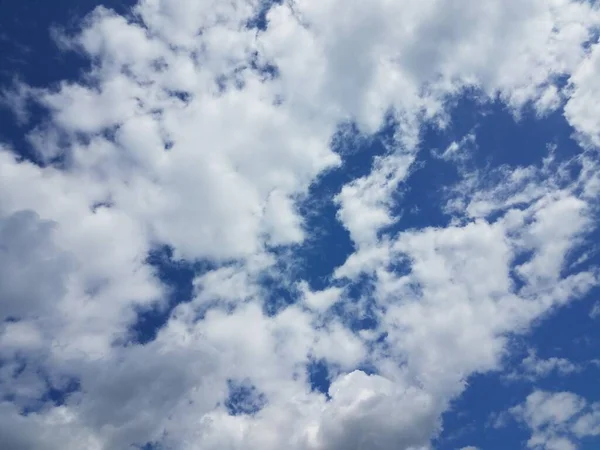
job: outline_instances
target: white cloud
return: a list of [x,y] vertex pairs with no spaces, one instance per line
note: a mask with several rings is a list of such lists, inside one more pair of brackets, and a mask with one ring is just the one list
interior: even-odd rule
[[600,146],[600,129],[597,123],[593,118],[599,111],[598,100],[600,93],[600,86],[595,75],[600,68],[600,45],[595,42],[590,49],[589,54],[573,72],[569,80],[570,97],[565,107],[565,115],[571,124],[577,131],[585,144],[591,145],[596,147]]
[[554,450],[575,450],[579,448],[577,440],[583,437],[600,435],[600,417],[597,404],[588,404],[586,400],[571,392],[548,392],[536,390],[528,396],[524,403],[511,409],[512,414],[527,425],[532,431],[532,435],[527,444],[528,448]]
[[42,221],[35,212],[22,210],[0,219],[0,240],[3,244],[0,248],[0,296],[2,300],[0,307],[0,316],[3,320],[9,318],[21,319],[51,310],[64,294],[66,279],[70,271],[69,267],[72,263],[67,254],[56,248],[53,239],[53,224],[48,221]]
[[578,418],[576,422],[572,426],[572,431],[576,436],[581,437],[592,436],[596,436],[600,435],[600,405],[594,403],[588,412]]
[[527,397],[526,402],[523,406],[519,407],[513,411],[516,414],[521,414],[525,421],[534,428],[540,428],[547,425],[561,425],[567,422],[584,408],[586,402],[574,394],[567,392],[553,393],[549,393],[541,391],[536,391]]
[[[420,448],[439,426],[436,411],[435,399],[426,392],[415,387],[403,385],[402,380],[391,381],[376,375],[369,376],[361,372],[353,372],[336,381],[330,389],[332,399],[325,411],[319,431],[316,438],[318,444],[314,447],[334,450],[370,448],[379,449],[402,448]],[[398,409],[397,404],[402,404],[404,408]]]
[[332,287],[319,291],[311,291],[310,288],[306,282],[301,282],[299,286],[303,294],[303,300],[309,308],[319,311],[325,311],[340,300],[344,290],[340,288]]
[[[77,176],[70,177],[54,169],[43,169],[27,162],[16,162],[9,153],[3,150],[0,154],[3,182],[0,188],[2,203],[0,214],[9,219],[3,219],[3,255],[10,257],[12,264],[4,263],[0,271],[7,280],[2,286],[10,291],[3,294],[3,307],[8,309],[4,314],[21,316],[26,320],[32,320],[41,331],[47,351],[64,357],[68,354],[94,358],[109,352],[113,341],[123,337],[127,327],[136,317],[134,308],[158,301],[163,294],[162,288],[145,260],[150,246],[142,227],[127,215],[112,208],[100,207],[94,210],[92,206],[102,200],[101,186],[92,182],[85,183]],[[23,278],[28,271],[31,277]]]
[[[528,102],[534,102],[540,114],[557,107],[555,79],[586,66],[584,45],[600,17],[592,5],[568,0],[449,2],[438,0],[393,2],[299,1],[274,5],[268,14],[266,31],[249,30],[245,25],[256,13],[258,1],[140,0],[132,22],[101,7],[83,23],[80,35],[61,37],[63,44],[92,58],[92,70],[80,81],[60,84],[56,89],[21,89],[16,107],[21,114],[23,102],[34,100],[48,109],[48,117],[28,137],[46,162],[61,155],[61,167],[20,162],[5,148],[0,153],[0,313],[23,319],[0,328],[1,356],[25,358],[28,367],[15,378],[16,358],[0,369],[0,394],[15,401],[0,404],[1,444],[9,448],[113,449],[156,440],[171,448],[336,450],[340,449],[425,450],[441,428],[441,415],[464,388],[468,375],[498,367],[507,335],[526,330],[532,320],[586,292],[597,280],[593,269],[562,276],[566,257],[593,227],[589,213],[594,197],[593,157],[578,180],[565,182],[550,160],[544,167],[500,168],[500,182],[485,184],[487,173],[465,173],[446,209],[455,216],[451,226],[392,233],[394,194],[409,175],[420,145],[420,129],[425,121],[446,125],[445,102],[467,87],[478,87],[483,100],[500,97],[515,113]],[[398,127],[392,143],[367,176],[348,182],[335,198],[340,222],[349,232],[357,250],[334,272],[335,284],[316,292],[294,277],[293,263],[285,257],[311,233],[296,206],[319,176],[341,163],[329,144],[339,122],[353,120],[366,135],[386,125],[386,113]],[[166,290],[145,258],[156,245],[170,245],[176,259],[191,262],[208,258],[217,268],[195,277],[193,298],[177,306],[155,340],[145,345],[126,342],[137,308],[163,301]],[[255,388],[266,400],[254,414],[232,415],[227,411],[228,379]],[[272,293],[260,281],[267,274],[300,295],[300,302],[268,315],[262,307]],[[311,389],[307,365],[316,359],[327,363],[331,384],[328,397]],[[74,378],[81,386],[60,405],[40,401],[48,385],[63,389]],[[370,302],[377,327],[357,334],[345,324],[362,315]],[[571,420],[559,411],[542,417],[523,406],[523,417],[535,424]],[[369,275],[367,294],[349,301],[349,288],[364,272]],[[575,432],[593,434],[595,416],[583,416]],[[23,406],[37,409],[27,416],[18,414]],[[256,68],[270,63],[276,75]]]
[[399,183],[406,178],[409,169],[414,160],[414,155],[409,153],[391,156],[376,160],[373,170],[368,176],[357,179],[346,185],[336,197],[336,201],[340,206],[338,213],[338,218],[348,229],[353,240],[358,247],[376,243],[378,239],[378,234],[381,229],[394,223],[395,219],[390,216],[391,201],[392,195],[398,188]]
[[512,379],[525,378],[534,381],[554,373],[558,375],[565,376],[582,370],[582,367],[564,358],[551,357],[547,359],[542,359],[538,357],[535,351],[530,350],[527,357],[522,360],[518,369],[508,374],[508,378]]

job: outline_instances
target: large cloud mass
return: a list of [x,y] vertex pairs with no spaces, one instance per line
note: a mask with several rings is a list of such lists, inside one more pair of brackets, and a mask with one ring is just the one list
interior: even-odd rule
[[[591,4],[573,0],[460,0],[291,1],[268,6],[257,0],[140,0],[127,18],[100,7],[83,21],[78,33],[61,35],[63,50],[80,52],[93,63],[81,79],[49,88],[20,85],[10,96],[16,109],[33,101],[47,113],[26,136],[37,153],[31,161],[20,159],[7,143],[0,151],[0,316],[0,447],[8,449],[125,449],[148,444],[170,449],[423,450],[442,429],[441,415],[464,389],[468,376],[500,367],[508,336],[525,331],[534,320],[583,295],[599,281],[596,269],[567,265],[593,228],[599,188],[596,147],[599,143],[597,70],[600,48],[593,38],[600,22],[600,11]],[[455,143],[438,158],[456,166],[461,179],[446,190],[439,206],[451,218],[445,227],[404,228],[397,212],[398,192],[416,167],[423,126],[449,127],[449,104],[464,92],[476,92],[481,102],[500,100],[517,118],[526,107],[541,116],[562,108],[581,145],[580,155],[560,162],[551,151],[540,165],[472,170],[467,162],[476,135]],[[314,237],[303,205],[310,204],[311,186],[332,170],[343,170],[343,155],[333,150],[341,125],[351,122],[365,139],[378,131],[393,129],[369,173],[350,180],[332,195],[339,223],[348,231],[354,250],[320,288],[297,277],[295,252]],[[176,306],[155,338],[139,344],[131,331],[141,311],[166,308],[170,289],[148,256],[166,246],[176,264],[206,263],[208,269],[195,273],[192,298]],[[538,392],[514,411],[535,430],[529,447],[538,448],[540,420],[561,423],[562,416],[539,416],[536,408],[569,400],[574,415],[584,407],[580,398]],[[313,388],[310,368],[317,360],[326,365],[331,383],[326,393]],[[296,299],[290,305],[273,296],[283,295],[264,279],[274,280]],[[582,415],[572,432],[588,426]],[[373,325],[357,326],[367,315]]]

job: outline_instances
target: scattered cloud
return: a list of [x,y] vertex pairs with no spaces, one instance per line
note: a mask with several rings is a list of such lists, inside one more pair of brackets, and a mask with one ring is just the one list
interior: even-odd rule
[[586,400],[570,392],[555,392],[535,391],[529,395],[524,403],[511,409],[512,414],[518,419],[526,424],[532,431],[532,435],[527,443],[528,448],[537,449],[560,450],[574,450],[578,448],[577,440],[586,437],[600,435],[600,416],[598,412],[599,404],[588,404]]
[[589,314],[592,319],[596,319],[596,318],[600,317],[600,303],[595,303],[592,307]]
[[535,381],[541,378],[554,374],[561,376],[566,376],[581,371],[582,367],[564,358],[551,357],[547,359],[543,359],[538,357],[535,351],[529,350],[528,354],[521,362],[517,369],[507,375],[507,379],[526,379],[531,381]]
[[[0,388],[0,447],[12,449],[120,449],[152,443],[176,449],[426,450],[443,429],[442,415],[466,387],[468,376],[500,367],[508,339],[558,307],[582,297],[599,282],[595,267],[563,270],[596,226],[593,216],[598,186],[596,157],[591,147],[566,162],[551,153],[540,165],[469,169],[470,147],[477,139],[477,129],[438,156],[457,167],[460,179],[441,194],[439,207],[450,217],[447,226],[402,230],[395,209],[424,149],[423,128],[450,126],[451,100],[474,90],[482,102],[502,101],[515,117],[532,104],[541,117],[565,104],[566,120],[593,146],[595,129],[583,116],[594,82],[589,75],[599,44],[589,43],[600,20],[600,10],[589,3],[569,0],[403,1],[297,1],[271,4],[262,30],[251,26],[263,1],[140,0],[126,17],[100,6],[82,22],[77,32],[59,37],[63,48],[79,52],[92,63],[82,77],[50,87],[21,86],[3,96],[25,122],[30,102],[45,112],[25,136],[37,155],[26,160],[7,144],[0,149]],[[316,181],[328,173],[348,170],[331,143],[340,123],[354,122],[361,136],[387,134],[384,154],[376,157],[367,175],[344,179],[332,194],[336,218],[347,231],[355,248],[319,289],[297,276],[295,253],[313,234],[299,207]],[[533,430],[530,448],[569,449],[574,436],[598,435],[597,408],[574,394],[536,392],[511,412]],[[166,246],[181,265],[209,261],[209,268],[195,274],[189,299],[174,306],[154,339],[142,345],[130,340],[140,310],[166,305],[169,287],[147,255]],[[534,353],[522,366],[532,376],[576,370],[562,359],[538,360]],[[308,365],[316,359],[328,366],[328,395],[311,387]],[[264,306],[272,300],[283,306],[273,311]]]

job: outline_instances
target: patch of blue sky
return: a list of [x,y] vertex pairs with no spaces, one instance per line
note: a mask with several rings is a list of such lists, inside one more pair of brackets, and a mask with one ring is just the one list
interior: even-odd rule
[[[96,0],[64,0],[59,2],[31,1],[21,1],[3,2],[0,17],[0,55],[2,55],[0,69],[0,92],[13,89],[15,82],[22,82],[33,87],[57,86],[61,82],[77,81],[90,67],[91,61],[78,52],[72,51],[60,51],[51,31],[59,28],[66,33],[77,31],[83,18],[100,4],[117,12],[126,14],[136,2],[135,0],[107,0],[100,2]],[[41,165],[45,165],[26,138],[27,132],[44,121],[48,115],[43,108],[31,102],[27,107],[28,121],[24,123],[17,119],[11,111],[0,103],[0,141],[10,143],[20,155]]]
[[[444,430],[437,442],[436,449],[449,450],[471,445],[488,450],[500,450],[508,448],[521,448],[529,437],[529,431],[524,428],[506,412],[511,408],[521,403],[535,389],[553,392],[567,391],[577,394],[591,403],[600,401],[600,387],[597,382],[600,370],[597,360],[600,350],[600,328],[597,321],[589,316],[591,304],[598,296],[599,292],[595,289],[587,298],[577,301],[545,318],[526,335],[513,337],[510,352],[504,362],[504,370],[469,377],[468,387],[443,416]],[[521,360],[527,356],[527,349],[535,349],[538,359],[565,358],[579,368],[570,374],[553,371],[532,378],[522,377],[508,377],[511,371],[519,372]],[[583,442],[581,449],[594,448],[591,443]]]
[[264,31],[267,27],[267,15],[272,6],[278,4],[282,3],[283,0],[262,0],[258,11],[253,18],[250,19],[247,24],[247,27],[253,29],[255,28],[259,31]]
[[275,276],[271,273],[266,273],[260,276],[259,282],[265,293],[265,297],[263,305],[263,312],[270,317],[274,316],[288,306],[297,302],[299,297],[299,293],[296,287],[284,282],[277,276]]
[[330,368],[326,361],[322,359],[317,360],[311,360],[307,367],[307,373],[312,391],[322,392],[329,400],[330,398],[328,391],[331,384],[331,379]]
[[299,205],[299,210],[305,220],[305,227],[308,231],[307,239],[300,248],[296,249],[295,256],[299,262],[299,277],[307,281],[312,290],[323,289],[331,284],[331,276],[336,268],[342,265],[355,249],[349,234],[337,218],[338,208],[334,199],[344,185],[355,179],[368,175],[371,171],[375,158],[387,154],[389,150],[383,143],[393,135],[394,131],[393,123],[375,135],[369,137],[362,135],[352,122],[341,124],[332,140],[332,148],[342,157],[342,165],[323,174],[311,186],[308,196]]
[[136,449],[139,450],[159,450],[165,447],[163,447],[158,443],[153,442],[149,442],[144,444],[136,446]]
[[[11,377],[15,380],[15,392],[4,396],[3,401],[15,402],[17,404],[21,405],[20,413],[25,416],[38,412],[50,405],[58,407],[66,404],[69,398],[81,390],[80,380],[76,377],[70,376],[52,377],[42,368],[37,367],[37,362],[22,360],[14,370]],[[44,390],[38,396],[33,396],[25,390],[24,395],[20,391],[17,379],[27,372],[34,372],[42,378]]]
[[148,258],[148,263],[154,267],[160,280],[167,288],[168,296],[166,301],[138,311],[137,320],[130,326],[130,335],[133,342],[144,344],[154,340],[158,332],[167,322],[177,305],[191,301],[194,294],[194,288],[193,284],[194,278],[216,268],[215,264],[207,261],[187,262],[174,259],[172,249],[166,245],[152,251]]
[[474,142],[467,143],[469,154],[467,164],[473,168],[491,171],[504,166],[510,169],[531,166],[540,167],[552,148],[556,163],[572,159],[582,151],[573,137],[573,130],[564,118],[560,109],[540,119],[533,110],[527,108],[517,117],[502,101],[483,102],[474,91],[467,91],[464,95],[451,102],[448,127],[441,128],[435,123],[428,124],[423,128],[421,149],[415,162],[415,168],[398,191],[392,214],[397,220],[394,225],[385,229],[385,233],[395,233],[405,230],[426,227],[443,227],[449,224],[452,217],[443,211],[445,190],[460,181],[460,174],[455,161],[446,161],[438,156],[452,144],[461,142],[469,135],[474,135]]
[[[515,421],[508,421],[505,427],[493,427],[493,413],[503,412],[520,403],[536,388],[551,391],[568,391],[576,393],[592,402],[600,400],[600,390],[596,382],[600,369],[595,361],[600,354],[600,328],[596,319],[590,317],[590,311],[599,296],[598,289],[594,289],[584,299],[574,302],[539,321],[528,335],[512,337],[522,349],[513,348],[502,371],[474,375],[468,379],[468,387],[464,393],[443,416],[444,431],[434,444],[434,448],[441,450],[462,448],[471,445],[488,450],[499,450],[509,448],[521,448],[531,434]],[[474,132],[476,142],[469,157],[474,167],[492,169],[502,166],[513,168],[532,165],[540,166],[549,153],[549,146],[554,146],[556,162],[570,160],[582,151],[573,137],[573,131],[559,110],[541,118],[527,108],[520,117],[515,117],[501,102],[481,103],[474,97],[468,95],[457,100],[451,112],[450,126],[443,130],[433,126],[426,128],[423,137],[422,149],[416,163],[420,167],[410,175],[398,196],[394,214],[399,220],[385,232],[398,232],[430,226],[447,226],[451,218],[442,211],[443,189],[459,181],[459,174],[454,163],[448,163],[435,156],[431,150],[443,150],[453,143]],[[521,359],[526,356],[524,348],[535,348],[539,359],[565,358],[583,369],[573,373],[562,374],[551,373],[534,381],[528,379],[506,380],[509,370],[517,370]],[[595,246],[600,234],[597,229],[588,239],[588,243],[569,256],[563,276],[600,264],[600,258]],[[528,260],[533,255],[526,253],[521,255],[513,262],[515,266]],[[515,288],[523,284],[514,275]],[[592,444],[582,442],[582,449]],[[584,255],[589,257],[583,261],[579,259]]]
[[234,416],[241,415],[251,415],[260,411],[267,403],[267,397],[254,386],[245,381],[228,380],[228,386],[229,392],[228,397],[225,402],[225,406],[230,414]]
[[[510,337],[511,345],[501,370],[484,374],[476,374],[468,379],[468,388],[454,403],[451,409],[443,415],[444,429],[435,448],[440,450],[460,448],[471,444],[487,450],[500,450],[508,448],[521,448],[530,435],[518,422],[505,413],[511,408],[521,403],[535,389],[553,392],[572,392],[584,398],[591,403],[600,401],[600,387],[597,382],[600,371],[598,360],[600,353],[600,330],[598,319],[590,316],[590,311],[600,294],[599,289],[594,289],[583,299],[575,301],[543,318],[525,335]],[[533,349],[538,359],[563,358],[578,368],[571,373],[561,373],[556,370],[530,377],[523,376],[521,362],[528,354],[528,349]],[[590,442],[582,442],[580,449],[594,448]],[[511,372],[517,376],[510,377]]]

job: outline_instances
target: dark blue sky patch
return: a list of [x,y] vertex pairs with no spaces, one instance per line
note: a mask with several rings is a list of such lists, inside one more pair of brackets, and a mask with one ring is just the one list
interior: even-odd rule
[[[27,105],[28,118],[27,122],[21,123],[8,107],[0,103],[0,140],[8,145],[11,150],[16,154],[19,159],[29,161],[41,167],[46,167],[52,165],[60,166],[65,164],[65,154],[60,154],[49,158],[42,155],[29,139],[29,135],[37,129],[43,129],[45,121],[47,120],[49,115],[47,110],[34,102],[28,102]],[[63,144],[68,147],[69,143],[66,136],[57,135],[59,145]]]
[[548,145],[556,144],[558,160],[567,159],[581,152],[581,149],[571,137],[574,131],[564,118],[562,110],[558,109],[540,120],[533,109],[526,107],[521,111],[520,118],[516,119],[511,110],[500,101],[482,102],[477,93],[468,92],[453,102],[451,113],[451,124],[446,130],[445,135],[449,142],[458,141],[471,132],[476,133],[478,151],[474,153],[476,163],[478,167],[498,167],[502,165],[517,166],[540,165],[542,160],[548,153]]
[[158,332],[166,323],[175,307],[180,304],[191,300],[193,296],[193,279],[217,267],[213,263],[205,262],[190,263],[173,260],[173,251],[169,246],[164,246],[150,253],[147,262],[156,268],[158,277],[167,287],[169,291],[168,299],[164,304],[147,309],[139,309],[136,322],[129,328],[131,338],[135,343],[145,344],[155,339]]
[[[524,448],[524,443],[530,436],[530,432],[511,415],[507,410],[524,402],[528,395],[537,389],[552,392],[568,391],[582,396],[590,402],[599,401],[596,379],[599,374],[598,367],[588,366],[584,371],[565,376],[554,373],[536,380],[520,379],[509,381],[502,379],[500,373],[493,373],[472,376],[469,380],[469,388],[453,404],[451,409],[443,415],[444,431],[434,442],[434,448],[441,450],[454,450],[471,445],[487,450],[504,450],[508,448]],[[581,449],[596,449],[588,441]],[[589,386],[594,386],[594,392],[590,391]],[[540,358],[544,355],[538,354]]]
[[230,414],[235,416],[240,415],[254,415],[267,405],[267,399],[265,395],[257,390],[258,389],[246,380],[242,381],[228,380],[229,395],[225,403],[226,408]]
[[150,442],[134,447],[138,450],[159,450],[163,448],[159,443],[153,442]]
[[48,390],[42,398],[41,402],[50,402],[56,406],[60,406],[65,404],[69,396],[81,390],[80,382],[78,379],[69,377],[61,381],[60,385],[54,384],[47,380]]
[[[559,357],[568,359],[574,363],[585,364],[600,357],[600,318],[590,317],[590,312],[594,305],[600,298],[600,288],[594,288],[584,299],[572,301],[567,305],[556,310],[536,323],[527,337],[532,346],[536,349],[540,358]],[[600,401],[600,385],[594,383],[588,386],[591,390],[589,394]]]
[[365,310],[359,315],[355,316],[351,316],[348,324],[351,331],[356,332],[363,330],[374,330],[378,327],[379,323],[375,307],[375,302],[368,300],[365,306]]
[[521,448],[521,442],[529,437],[527,432],[516,426],[516,423],[510,423],[508,427],[494,428],[493,423],[493,414],[506,411],[510,408],[522,402],[531,392],[531,387],[529,383],[516,383],[506,387],[499,378],[497,373],[477,374],[468,379],[468,387],[462,395],[452,403],[451,408],[442,415],[444,429],[440,436],[434,441],[434,448],[441,450],[454,450],[471,445],[487,450],[501,450]]
[[164,143],[164,150],[168,151],[172,149],[175,143],[173,140],[169,139],[166,139]]
[[[513,420],[509,420],[505,426],[495,429],[490,421],[494,413],[501,413],[522,402],[536,388],[553,391],[560,390],[575,392],[592,401],[600,396],[595,380],[598,375],[598,367],[590,361],[599,355],[600,335],[598,324],[588,316],[596,295],[593,291],[586,299],[574,302],[539,321],[528,335],[514,338],[521,343],[521,351],[513,353],[512,359],[504,361],[508,371],[519,370],[519,364],[525,355],[524,348],[536,348],[538,358],[563,357],[583,366],[585,370],[566,376],[554,372],[534,382],[524,378],[511,381],[502,378],[505,374],[494,372],[470,377],[468,388],[443,417],[444,431],[434,443],[435,449],[448,450],[473,445],[486,450],[503,450],[507,448],[522,448],[530,433]],[[541,160],[549,154],[548,145],[556,145],[555,155],[558,162],[569,160],[581,151],[571,138],[572,130],[558,111],[541,120],[537,120],[531,111],[526,111],[517,123],[508,111],[497,102],[482,105],[474,98],[467,97],[459,100],[452,114],[452,126],[446,131],[429,130],[424,143],[442,151],[453,141],[459,141],[470,132],[475,131],[476,143],[469,162],[473,167],[493,170],[503,165],[512,166],[541,165]],[[423,161],[422,174],[427,166],[438,166],[431,170],[428,185],[426,177],[418,189],[418,170],[407,183],[416,193],[406,192],[404,201],[413,197],[412,204],[419,204],[418,194],[424,197],[429,190],[430,203],[420,199],[421,204],[439,206],[440,189],[458,179],[458,173],[444,167],[444,162],[430,158]],[[524,252],[513,261],[512,279],[517,291],[525,285],[514,271],[516,266],[527,261],[533,256],[531,252]],[[428,210],[422,216],[422,222],[411,225],[417,228],[430,225],[432,218],[443,219],[439,212]],[[599,258],[595,254],[585,265],[598,265]],[[582,255],[579,251],[570,255],[568,263]],[[581,271],[586,266],[580,265],[574,270]],[[502,181],[489,179],[490,184]],[[401,225],[405,224],[406,216],[402,217]],[[577,176],[576,170],[571,174]]]
[[435,227],[448,225],[451,217],[443,212],[440,200],[446,187],[456,183],[459,179],[457,170],[454,165],[434,157],[428,150],[424,150],[419,153],[415,162],[415,168],[404,182],[394,197],[394,205],[391,210],[391,216],[397,218],[397,222],[384,230],[387,234],[395,234],[402,231],[431,226]]
[[374,287],[375,277],[371,275],[362,273],[357,279],[347,285],[344,291],[344,302],[338,302],[331,307],[330,314],[340,320],[341,323],[353,332],[357,332],[361,330],[371,330],[376,329],[379,324],[379,317],[380,311],[372,294]]
[[312,391],[316,391],[325,395],[329,401],[329,390],[331,383],[329,368],[326,361],[322,359],[316,360],[312,359],[307,365],[307,372],[308,378]]
[[379,375],[379,371],[374,362],[369,361],[365,361],[363,362],[357,366],[356,370],[357,370],[361,371],[367,375],[371,376],[372,375]]
[[189,92],[176,90],[170,90],[172,91],[167,91],[167,95],[172,98],[176,99],[185,104],[187,104],[191,101],[192,97],[192,96]]
[[79,29],[82,19],[100,4],[124,14],[137,2],[133,0],[62,0],[58,2],[49,2],[42,0],[0,0],[0,9],[3,13],[0,17],[0,54],[3,55],[0,71],[0,85],[5,87],[12,83],[14,74],[19,74],[20,79],[33,86],[44,86],[53,85],[59,82],[76,79],[90,67],[90,60],[75,52],[60,52],[52,38],[51,31],[55,26],[68,33],[74,33]]
[[391,260],[388,265],[387,268],[388,271],[394,273],[397,277],[405,276],[411,273],[412,264],[412,260],[408,256],[404,255],[400,255],[400,256]]
[[[600,242],[600,230],[596,229],[590,236],[586,236],[581,240],[585,243],[581,247],[573,249],[573,250],[567,253],[561,272],[561,277],[565,278],[571,275],[574,275],[586,270],[591,270],[600,266],[600,248],[597,243]],[[594,219],[594,223],[598,223],[598,221]]]
[[217,75],[214,80],[215,86],[218,94],[223,94],[232,89],[241,90],[245,87],[246,83],[245,79],[247,71],[249,70],[258,74],[263,82],[275,79],[279,76],[279,68],[267,61],[261,60],[260,55],[255,51],[250,56],[249,61],[243,63],[228,72]]
[[273,6],[281,4],[284,0],[262,0],[260,7],[255,16],[250,19],[246,24],[247,28],[253,29],[257,29],[257,31],[265,31],[268,25],[267,16],[268,13]]
[[263,80],[276,79],[279,75],[279,71],[278,67],[268,62],[260,60],[260,56],[257,52],[253,52],[252,56],[250,60],[250,68],[261,75]]
[[[83,77],[91,68],[92,61],[80,52],[60,50],[53,38],[52,30],[59,26],[61,31],[67,34],[76,34],[80,28],[83,18],[99,6],[103,6],[132,19],[131,8],[138,2],[134,0],[62,0],[58,2],[49,2],[42,0],[0,0],[0,9],[3,13],[0,17],[0,53],[2,61],[0,68],[0,93],[10,93],[15,91],[15,81],[20,81],[30,86],[46,88],[56,86],[61,82],[81,81]],[[26,99],[27,122],[21,122],[6,105],[0,102],[0,140],[9,144],[16,154],[43,167],[50,165],[61,167],[68,163],[64,159],[65,155],[58,155],[48,160],[41,157],[27,139],[28,133],[38,126],[43,126],[48,117],[48,111],[35,102]],[[67,139],[63,144],[68,147]],[[88,79],[86,85],[92,81]]]
[[332,149],[342,156],[342,166],[327,172],[317,179],[310,188],[308,197],[298,207],[300,213],[305,219],[305,226],[308,236],[302,247],[297,249],[295,255],[300,262],[300,278],[306,280],[312,290],[320,290],[326,288],[335,269],[343,264],[354,251],[354,246],[348,232],[337,218],[338,207],[334,202],[334,198],[341,190],[344,185],[355,179],[370,174],[375,157],[385,155],[388,151],[384,144],[386,138],[393,134],[394,129],[391,125],[373,137],[368,138],[360,134],[354,123],[347,123],[340,126],[332,141]]
[[[66,82],[78,80],[91,68],[91,61],[78,52],[60,50],[51,36],[51,29],[59,25],[64,32],[73,33],[77,31],[82,19],[98,5],[103,5],[122,13],[126,12],[137,2],[133,0],[107,0],[100,2],[93,0],[62,0],[58,2],[49,2],[42,0],[0,0],[0,54],[2,58],[0,69],[0,92],[14,92],[16,80],[34,87],[42,87],[57,86],[59,82]],[[49,164],[60,164],[61,161],[45,161],[36,152],[26,138],[27,133],[42,123],[49,116],[45,109],[31,101],[26,101],[28,121],[23,123],[4,105],[0,102],[0,140],[8,143],[19,156],[42,166]]]
[[359,312],[354,309],[339,307],[335,304],[333,308],[335,316],[339,318],[342,324],[353,332],[358,332],[364,330],[375,330],[379,325],[379,320],[375,306],[375,302],[366,298],[364,306]]
[[46,390],[42,396],[26,403],[20,412],[25,416],[39,411],[46,407],[51,406],[58,407],[66,404],[70,396],[80,391],[81,387],[79,379],[72,377],[66,376],[53,380],[47,375],[44,369],[37,369],[37,373],[43,378],[46,386]]
[[264,292],[265,296],[263,304],[263,311],[267,316],[272,317],[290,305],[295,303],[299,299],[300,293],[294,284],[292,287],[284,278],[276,275],[277,269],[264,274],[259,278],[259,283]]
[[[385,228],[384,233],[395,234],[402,231],[432,226],[447,226],[451,219],[449,215],[444,214],[440,200],[446,189],[460,181],[460,174],[456,164],[442,159],[437,155],[443,153],[448,146],[454,141],[459,142],[472,131],[473,124],[466,124],[450,129],[441,129],[434,123],[426,123],[422,129],[421,148],[407,178],[399,187],[393,198],[394,203],[391,209],[391,216],[398,219],[394,224]],[[473,100],[471,107],[479,106],[477,102]],[[473,111],[467,110],[471,115]]]
[[[544,158],[550,154],[549,146],[553,146],[557,163],[568,160],[579,154],[582,150],[571,137],[573,132],[559,110],[540,120],[530,108],[525,108],[520,119],[516,120],[511,111],[499,101],[487,102],[481,100],[477,92],[468,91],[449,105],[451,125],[441,130],[435,123],[425,125],[422,136],[422,147],[415,162],[414,169],[395,195],[395,205],[392,209],[392,215],[401,219],[384,231],[393,233],[430,226],[447,226],[452,218],[443,212],[443,199],[446,191],[462,179],[457,162],[443,160],[437,156],[444,152],[453,142],[460,142],[472,132],[475,136],[475,142],[467,144],[464,154],[467,159],[460,164],[467,164],[466,168],[483,169],[496,178],[487,180],[490,185],[503,180],[497,178],[503,173],[495,170],[503,166],[508,168],[512,167],[534,165],[540,167]],[[573,175],[577,174],[575,166]]]
[[[115,142],[120,129],[121,129],[121,124],[117,124],[107,127],[100,131],[100,136],[107,140],[111,142]],[[80,138],[82,140],[81,144],[88,145],[91,141],[91,135],[83,133]]]
[[321,290],[327,287],[331,276],[336,267],[341,266],[347,258],[355,250],[348,232],[337,218],[338,207],[333,203],[333,197],[339,192],[331,187],[321,190],[316,189],[311,194],[309,200],[300,205],[300,212],[305,218],[305,226],[308,236],[303,246],[297,250],[296,256],[300,262],[300,277],[307,281],[312,290]]
[[[530,393],[537,389],[553,392],[568,391],[581,396],[592,402],[600,400],[600,387],[597,382],[600,371],[600,366],[594,361],[600,354],[600,319],[589,318],[589,312],[595,298],[599,298],[597,289],[585,299],[575,301],[539,321],[527,335],[512,337],[510,352],[503,363],[505,371],[474,375],[468,379],[468,387],[443,417],[445,430],[435,444],[435,449],[452,450],[472,444],[487,450],[503,450],[507,448],[521,448],[523,442],[529,438],[529,432],[505,413],[505,426],[493,428],[494,417],[523,402]],[[520,363],[527,355],[527,349],[535,350],[537,359],[564,358],[579,366],[582,370],[565,375],[555,371],[534,379],[524,377]],[[517,374],[517,378],[505,378],[512,372]],[[462,435],[459,430],[466,430]]]
[[599,443],[598,441],[598,437],[583,437],[579,443],[579,449],[577,450],[597,450],[598,448]]

